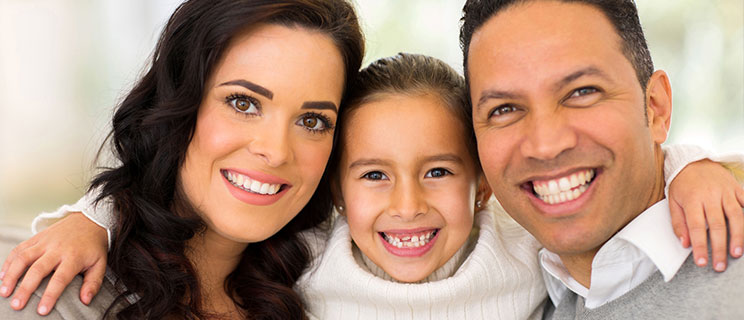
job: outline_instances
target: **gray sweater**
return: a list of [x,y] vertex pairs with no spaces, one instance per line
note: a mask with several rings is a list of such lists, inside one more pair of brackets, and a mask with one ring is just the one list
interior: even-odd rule
[[[710,267],[702,268],[695,266],[691,254],[670,282],[665,283],[660,272],[653,273],[648,279],[626,294],[595,309],[587,309],[583,298],[568,290],[561,303],[556,309],[546,311],[546,318],[551,319],[744,319],[744,260],[740,259],[730,259],[727,270],[722,273],[715,272]],[[548,301],[548,308],[551,309],[552,303]]]
[[[98,294],[94,297],[89,306],[84,305],[79,298],[79,294],[82,283],[82,276],[77,275],[73,280],[65,289],[54,307],[46,317],[39,316],[35,311],[50,278],[50,277],[45,278],[36,291],[32,294],[25,308],[19,312],[10,308],[10,301],[0,301],[0,319],[6,320],[15,319],[37,319],[58,320],[60,319],[71,320],[101,319],[110,305],[118,294],[113,285],[109,280],[105,278]],[[114,318],[112,313],[108,318]]]

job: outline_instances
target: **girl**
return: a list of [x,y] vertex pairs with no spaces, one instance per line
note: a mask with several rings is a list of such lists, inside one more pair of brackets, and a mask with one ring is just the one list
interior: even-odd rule
[[[309,259],[306,246],[296,235],[326,219],[331,206],[324,172],[333,145],[334,123],[346,86],[352,83],[363,57],[363,40],[352,5],[344,0],[286,0],[282,1],[228,0],[193,0],[183,3],[171,17],[158,42],[150,67],[117,109],[113,121],[112,143],[120,165],[99,174],[91,184],[117,213],[117,230],[109,258],[110,272],[94,308],[84,308],[75,297],[77,289],[71,288],[63,295],[62,304],[53,310],[44,300],[37,311],[42,315],[53,311],[53,318],[71,319],[112,317],[142,319],[185,318],[262,318],[285,319],[303,318],[303,305],[292,287]],[[9,308],[22,309],[26,299],[16,298],[0,307],[0,318],[28,317],[32,309],[17,313]],[[40,279],[31,272],[25,277],[37,285]],[[0,292],[10,292],[7,280]]]
[[[335,168],[332,181],[334,201],[339,214],[330,231],[318,228],[303,233],[311,244],[314,260],[294,287],[307,303],[307,314],[318,319],[358,318],[539,318],[546,294],[536,260],[539,243],[503,212],[495,201],[488,202],[490,192],[480,172],[462,77],[439,60],[419,55],[401,54],[395,57],[378,60],[361,72],[358,84],[351,89],[349,102],[339,115],[340,133],[340,152],[334,154],[330,167]],[[86,211],[100,217],[111,214],[105,206],[90,207],[84,200],[68,210]],[[667,160],[670,171],[682,160],[677,157]]]

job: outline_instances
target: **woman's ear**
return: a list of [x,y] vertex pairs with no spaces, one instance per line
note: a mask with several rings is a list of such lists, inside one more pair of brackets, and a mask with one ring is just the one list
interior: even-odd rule
[[341,192],[340,186],[336,177],[332,177],[330,181],[331,194],[334,208],[336,209],[338,213],[345,216],[345,204],[343,200],[343,196]]
[[486,207],[488,201],[492,195],[492,191],[488,183],[483,174],[481,174],[478,179],[478,183],[476,195],[475,212],[479,211]]

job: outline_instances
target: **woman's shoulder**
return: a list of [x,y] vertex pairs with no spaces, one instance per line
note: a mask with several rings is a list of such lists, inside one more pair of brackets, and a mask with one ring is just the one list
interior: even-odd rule
[[[83,280],[82,276],[78,275],[71,282],[63,292],[52,310],[44,319],[102,319],[108,308],[115,299],[118,294],[111,282],[105,279],[98,294],[94,297],[89,305],[85,305],[80,301],[79,294]],[[25,308],[20,311],[16,311],[10,308],[10,303],[0,303],[0,319],[27,319],[36,317],[41,318],[36,312],[36,307],[39,303],[51,277],[51,275],[43,280],[39,286],[31,296]]]

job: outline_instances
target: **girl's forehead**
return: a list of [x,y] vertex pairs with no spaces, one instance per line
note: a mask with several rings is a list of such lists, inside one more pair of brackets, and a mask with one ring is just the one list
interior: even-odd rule
[[389,94],[364,103],[358,106],[348,114],[343,127],[341,151],[343,154],[366,155],[372,154],[385,155],[391,158],[398,158],[406,156],[415,156],[415,153],[446,153],[468,154],[466,144],[468,137],[464,126],[437,95],[417,95]]

